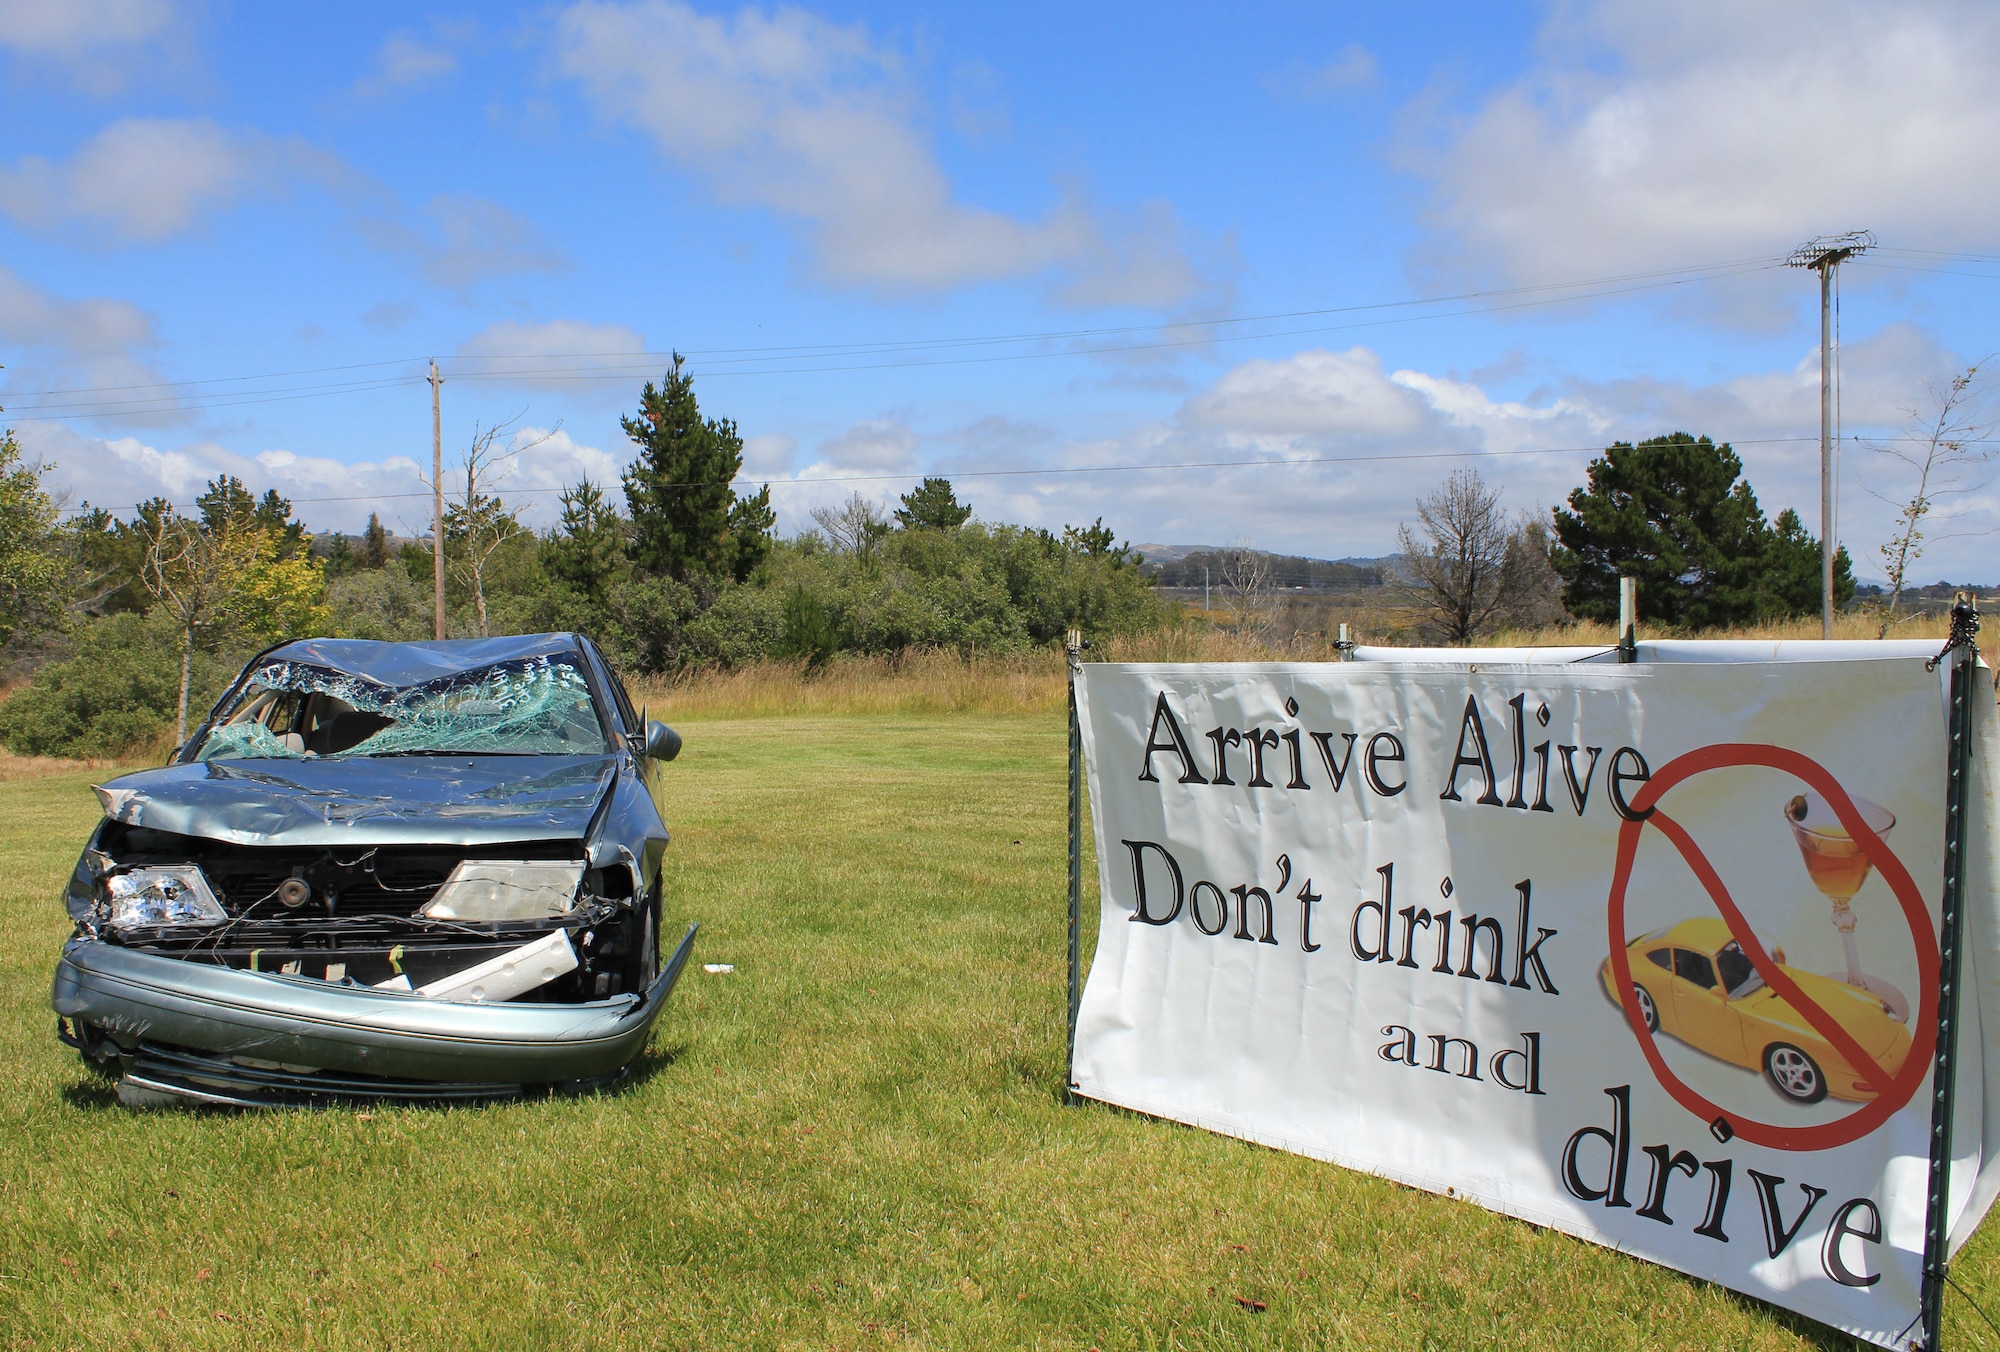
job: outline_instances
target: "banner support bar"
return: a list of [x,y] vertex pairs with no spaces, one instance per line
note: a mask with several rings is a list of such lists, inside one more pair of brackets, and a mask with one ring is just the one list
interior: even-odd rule
[[1082,744],[1075,683],[1081,663],[1080,653],[1090,647],[1080,630],[1068,630],[1065,647],[1068,695],[1068,789],[1067,996],[1067,1046],[1065,1062],[1065,1100],[1073,1098],[1075,1043],[1081,990],[1080,957],[1082,853],[1081,827],[1082,771]]
[[1951,669],[1944,883],[1941,907],[1939,999],[1932,1090],[1933,1094],[1920,1317],[1924,1352],[1940,1352],[1943,1295],[1948,1279],[1949,1191],[1955,1097],[1956,1052],[1963,926],[1967,796],[1970,787],[1972,712],[1978,654],[1975,642],[1980,620],[1975,598],[1960,591],[1952,608],[1950,636],[1943,650],[1929,664],[1932,670],[1949,656]]

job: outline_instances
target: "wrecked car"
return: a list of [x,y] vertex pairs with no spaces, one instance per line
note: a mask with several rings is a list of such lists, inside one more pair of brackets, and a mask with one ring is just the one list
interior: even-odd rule
[[288,642],[254,657],[167,766],[123,776],[96,788],[104,813],[69,881],[65,903],[76,929],[63,948],[52,989],[60,1039],[116,1081],[126,1104],[190,1101],[241,1106],[350,1099],[473,1100],[614,1084],[643,1047],[693,947],[694,925],[662,964],[663,768],[681,749],[678,733],[640,715],[596,644],[577,634],[409,643],[317,639]]

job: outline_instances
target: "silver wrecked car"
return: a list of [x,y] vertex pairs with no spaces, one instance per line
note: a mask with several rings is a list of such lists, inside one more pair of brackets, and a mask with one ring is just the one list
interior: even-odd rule
[[462,1101],[616,1082],[644,1045],[690,954],[695,926],[661,963],[662,766],[680,751],[679,735],[640,716],[603,655],[587,637],[563,634],[414,644],[321,639],[289,642],[254,658],[166,767],[123,776],[96,789],[105,811],[69,882],[65,903],[76,927],[59,960],[52,991],[60,1038],[117,1081],[125,1103],[297,1104],[351,1098]]

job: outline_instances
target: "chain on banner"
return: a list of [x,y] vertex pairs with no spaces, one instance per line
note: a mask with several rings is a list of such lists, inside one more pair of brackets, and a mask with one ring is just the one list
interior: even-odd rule
[[1099,944],[1079,992],[1080,782],[1072,773],[1071,1085],[1074,1093],[1372,1172],[1569,1232],[1771,1301],[1886,1347],[1935,1349],[1948,1261],[2000,1192],[2000,1048],[1981,1029],[2000,1015],[1995,946],[1992,680],[1976,663],[1968,617],[1943,655],[1914,644],[1645,644],[1578,662],[1513,650],[1359,650],[1351,663],[1247,665],[1084,665],[1072,647],[1073,745],[1087,774],[1100,874]]

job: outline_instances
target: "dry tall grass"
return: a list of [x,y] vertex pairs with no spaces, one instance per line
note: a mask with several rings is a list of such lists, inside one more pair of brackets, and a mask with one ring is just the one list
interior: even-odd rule
[[[635,680],[631,693],[665,720],[819,714],[1045,713],[1062,710],[1066,699],[1062,653],[1052,648],[1027,653],[963,656],[950,652],[910,652],[894,657],[841,657],[817,672],[808,672],[803,662],[765,662],[734,669]],[[1275,642],[1232,627],[1232,616],[1218,611],[1208,623],[1172,626],[1149,634],[1106,639],[1091,651],[1093,661],[1148,662],[1331,661],[1338,655],[1324,634],[1303,634]],[[1527,646],[1614,645],[1614,625],[1576,622],[1529,631],[1499,631],[1478,640],[1478,646]],[[1818,620],[1792,620],[1674,637],[1777,640],[1818,639]],[[1940,616],[1917,618],[1896,627],[1892,637],[1943,641],[1949,622]],[[1875,639],[1878,622],[1863,614],[1836,618],[1836,639]],[[1388,641],[1357,627],[1353,638],[1364,643]],[[1657,631],[1642,629],[1642,637],[1666,637]]]
[[117,759],[72,759],[37,756],[19,756],[0,746],[0,782],[38,778],[51,775],[84,772],[119,773],[163,760],[164,756],[148,759],[139,754]]

